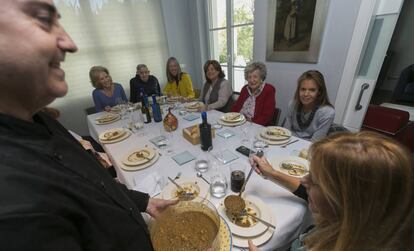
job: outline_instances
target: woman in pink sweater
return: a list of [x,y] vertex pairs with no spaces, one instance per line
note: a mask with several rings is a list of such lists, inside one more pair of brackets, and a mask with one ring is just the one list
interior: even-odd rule
[[264,126],[270,125],[275,109],[276,102],[275,97],[276,90],[272,85],[264,82],[267,72],[265,64],[261,62],[254,62],[246,66],[244,74],[247,82],[248,82],[242,89],[239,97],[232,108],[232,112],[240,112],[245,116],[247,120]]

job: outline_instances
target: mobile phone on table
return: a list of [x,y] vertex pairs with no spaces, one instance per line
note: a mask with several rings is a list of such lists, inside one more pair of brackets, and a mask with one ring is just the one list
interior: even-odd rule
[[236,148],[236,152],[237,151],[242,154],[248,157],[249,157],[250,153],[255,153],[255,152],[248,148],[244,146],[240,146]]

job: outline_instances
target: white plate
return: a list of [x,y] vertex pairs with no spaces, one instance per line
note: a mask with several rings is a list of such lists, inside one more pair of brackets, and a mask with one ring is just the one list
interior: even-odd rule
[[196,110],[205,104],[199,101],[192,101],[194,102],[185,103],[184,106],[187,109],[192,110]]
[[282,145],[289,142],[292,139],[290,138],[289,138],[285,140],[280,140],[276,141],[263,138],[259,132],[256,136],[257,139],[264,141],[270,145]]
[[[309,164],[308,160],[295,156],[282,156],[280,157],[276,157],[272,159],[271,158],[271,162],[273,169],[277,170],[286,174],[292,177],[301,178],[305,176],[309,171]],[[303,165],[306,171],[303,175],[294,175],[290,174],[288,170],[281,168],[281,163],[284,162],[290,162],[297,163]]]
[[[244,248],[248,248],[248,239],[252,240],[253,244],[257,246],[263,245],[265,243],[269,240],[270,240],[274,233],[275,229],[269,227],[266,232],[258,236],[254,237],[243,237],[235,235],[233,235],[232,242],[233,240],[233,245],[239,247]],[[271,220],[270,222],[274,225],[276,225],[276,221],[274,216],[271,216]]]
[[[242,114],[235,112],[230,112],[226,113],[220,117],[220,120],[226,123],[238,123],[242,121],[243,120],[245,120],[245,116]],[[238,116],[239,116],[236,120],[230,119],[230,118]]]
[[104,144],[110,144],[119,142],[127,138],[131,135],[131,132],[122,128],[121,128],[110,129],[112,130],[117,130],[121,129],[125,131],[125,132],[122,137],[117,138],[112,140],[103,140],[105,139],[101,138],[101,134],[103,137],[103,134],[109,131],[111,130],[109,130],[104,132],[99,135],[99,141]]
[[[250,237],[257,236],[265,232],[268,228],[267,226],[259,222],[250,227],[241,227],[233,223],[227,214],[224,204],[224,198],[220,203],[217,210],[222,217],[226,220],[230,227],[232,233],[239,236],[246,237]],[[266,204],[262,200],[255,196],[249,195],[243,196],[246,203],[246,207],[251,207],[256,212],[256,216],[266,221],[270,222],[271,218],[270,210]]]
[[[95,124],[99,125],[103,125],[112,123],[117,121],[120,120],[120,115],[111,113],[107,113],[95,119]],[[99,120],[105,117],[113,117],[113,119],[105,121],[100,122]]]
[[[206,182],[202,179],[198,177],[191,177],[193,178],[186,177],[182,177],[175,180],[175,182],[181,186],[188,192],[190,192],[189,189],[192,192],[196,191],[196,196],[199,197],[204,198],[208,198],[209,194],[209,187]],[[161,193],[163,198],[166,199],[171,199],[176,198],[177,193],[178,189],[175,185],[170,182],[169,182],[167,186],[163,189]]]
[[245,120],[247,119],[243,118],[244,119],[239,122],[235,123],[229,123],[222,120],[219,120],[216,122],[224,126],[232,127],[239,126],[245,123],[247,121]]
[[[261,137],[269,140],[278,141],[289,139],[291,136],[291,132],[287,129],[282,127],[274,126],[269,126],[265,128],[260,132]],[[282,136],[274,135],[270,135],[266,133],[270,130],[279,131],[281,131],[285,134]]]
[[155,152],[155,156],[148,162],[144,164],[135,166],[129,166],[124,164],[122,165],[121,166],[122,169],[128,171],[136,171],[144,169],[152,165],[158,160],[159,156],[158,152],[156,150]]
[[[145,148],[134,149],[136,150],[130,151],[127,155],[126,154],[122,160],[123,164],[129,166],[136,166],[144,164],[149,162],[154,158],[156,154],[155,150],[152,149],[147,147],[143,147]],[[148,159],[140,157],[139,157],[135,155],[137,152],[141,152],[144,156],[148,158]]]

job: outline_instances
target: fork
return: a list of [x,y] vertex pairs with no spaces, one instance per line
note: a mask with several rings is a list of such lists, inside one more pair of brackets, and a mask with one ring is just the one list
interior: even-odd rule
[[281,148],[285,148],[289,145],[290,145],[299,141],[299,139],[295,139],[297,140],[294,140],[286,144],[282,145],[281,144]]

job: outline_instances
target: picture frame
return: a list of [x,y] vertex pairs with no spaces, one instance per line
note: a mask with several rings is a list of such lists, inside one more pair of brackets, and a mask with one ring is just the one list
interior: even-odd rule
[[329,4],[329,0],[268,0],[267,40],[266,51],[266,61],[283,62],[308,63],[317,63],[319,59],[319,55]]

